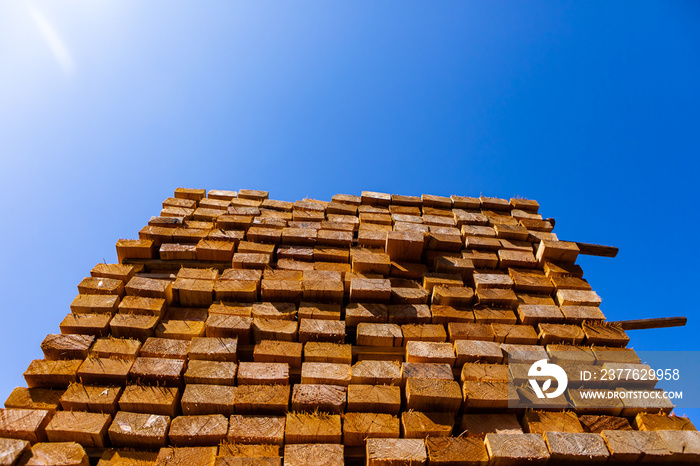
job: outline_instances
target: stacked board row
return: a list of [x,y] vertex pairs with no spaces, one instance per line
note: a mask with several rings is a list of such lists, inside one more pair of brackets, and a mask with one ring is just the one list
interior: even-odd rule
[[[621,328],[606,323],[598,297],[575,262],[580,252],[576,243],[559,240],[553,231],[554,220],[541,218],[535,201],[519,199],[391,195],[364,191],[361,196],[335,195],[330,203],[306,199],[295,203],[273,200],[263,191],[208,191],[179,188],[140,232],[138,239],[117,241],[118,264],[97,264],[78,286],[79,291],[57,334],[49,335],[42,344],[44,359],[32,361],[24,375],[28,386],[15,389],[0,412],[0,450],[7,451],[7,463],[39,464],[48,457],[53,464],[84,464],[90,458],[103,464],[338,464],[358,462],[388,464],[515,464],[524,459],[554,463],[583,459],[596,462],[654,460],[693,461],[700,459],[700,438],[689,420],[669,414],[674,406],[666,399],[620,399],[601,405],[580,396],[585,370],[650,370],[627,345],[630,339]],[[566,366],[570,383],[564,401],[558,405],[538,400],[527,381],[527,368],[543,358]],[[617,390],[656,389],[653,379],[618,386]]]

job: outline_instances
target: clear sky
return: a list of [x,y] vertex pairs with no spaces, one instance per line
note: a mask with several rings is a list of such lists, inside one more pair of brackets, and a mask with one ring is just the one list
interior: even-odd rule
[[698,350],[698,186],[700,169],[700,3],[691,1],[577,2],[393,1],[204,2],[166,1],[0,1],[0,189],[4,210],[0,226],[0,368],[0,401],[4,401],[32,359],[41,357],[40,343],[63,319],[82,279],[98,261],[116,262],[115,240],[133,237],[177,186],[217,189],[265,189],[273,198],[293,201],[307,196],[328,201],[334,193],[359,194],[362,189],[405,194],[521,196],[539,200],[543,215],[556,218],[559,238],[619,246],[618,258],[580,258],[588,280],[603,299],[602,309],[610,320],[682,315],[690,318],[686,328],[630,332],[633,347],[640,350]]

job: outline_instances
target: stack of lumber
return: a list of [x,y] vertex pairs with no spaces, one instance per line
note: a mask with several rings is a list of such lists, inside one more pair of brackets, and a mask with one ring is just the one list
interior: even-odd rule
[[116,244],[118,264],[98,263],[82,281],[58,334],[48,335],[41,345],[45,358],[32,361],[24,375],[27,386],[15,388],[0,412],[0,464],[109,465],[320,465],[521,464],[621,461],[699,461],[700,438],[689,420],[670,415],[672,405],[622,405],[601,410],[585,405],[573,386],[563,407],[555,410],[513,409],[513,405],[533,395],[525,389],[509,390],[509,381],[524,376],[507,364],[523,353],[529,362],[550,358],[589,367],[616,364],[641,365],[621,328],[606,324],[599,299],[575,263],[580,251],[575,243],[559,240],[533,200],[480,197],[404,196],[373,192],[334,196],[330,202],[307,199],[294,202],[270,200],[267,192],[251,190],[229,191],[178,188],[134,239],[120,239]]

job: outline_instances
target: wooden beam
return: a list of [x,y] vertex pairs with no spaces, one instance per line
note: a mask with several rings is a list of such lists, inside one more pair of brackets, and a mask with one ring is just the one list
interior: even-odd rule
[[580,242],[575,242],[579,249],[579,253],[585,255],[604,257],[608,257],[615,258],[619,251],[619,248],[611,246],[600,245]]
[[687,317],[663,317],[661,318],[653,318],[610,322],[608,323],[618,325],[624,330],[652,329],[672,327],[685,326],[687,322]]

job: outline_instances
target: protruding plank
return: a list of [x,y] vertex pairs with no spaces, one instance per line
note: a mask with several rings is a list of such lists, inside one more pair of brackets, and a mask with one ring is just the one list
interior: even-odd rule
[[211,415],[180,416],[173,418],[170,427],[168,434],[169,439],[172,445],[179,447],[188,446],[206,446],[210,445],[215,446],[225,439],[228,431],[228,419],[220,414],[209,414]]
[[549,459],[550,455],[546,445],[541,435],[537,434],[502,434],[486,433],[485,445],[491,459],[491,464],[498,465],[515,465],[527,461],[528,464],[546,464]]
[[108,433],[112,446],[119,448],[134,448],[155,449],[167,446],[167,431],[170,425],[170,417],[157,415],[131,413],[120,410],[116,415],[108,431]]
[[342,444],[328,444],[315,443],[313,444],[291,444],[285,445],[284,452],[284,466],[305,466],[309,465],[326,466],[344,466],[344,448]]
[[436,411],[455,412],[459,410],[462,402],[462,394],[459,385],[456,381],[450,381],[435,379],[420,379],[408,378],[405,385],[406,408],[420,411],[429,412]]
[[341,443],[342,432],[341,425],[341,416],[322,413],[288,413],[286,417],[285,434],[285,444],[334,443],[338,444]]
[[183,414],[188,415],[222,414],[229,416],[233,414],[236,397],[236,387],[225,385],[199,384],[187,384],[182,395],[181,404]]
[[84,447],[104,447],[105,443],[107,430],[111,422],[111,418],[110,414],[85,412],[57,411],[45,429],[48,440],[52,442],[74,442],[78,443]]
[[398,466],[404,465],[409,466],[418,466],[427,464],[427,453],[424,441],[421,439],[394,439],[372,438],[367,440],[366,445],[366,461],[367,466],[381,466],[385,465]]
[[249,444],[266,444],[283,445],[286,420],[286,416],[265,416],[243,415],[231,415],[229,421],[229,430],[227,436],[227,440],[232,443]]

